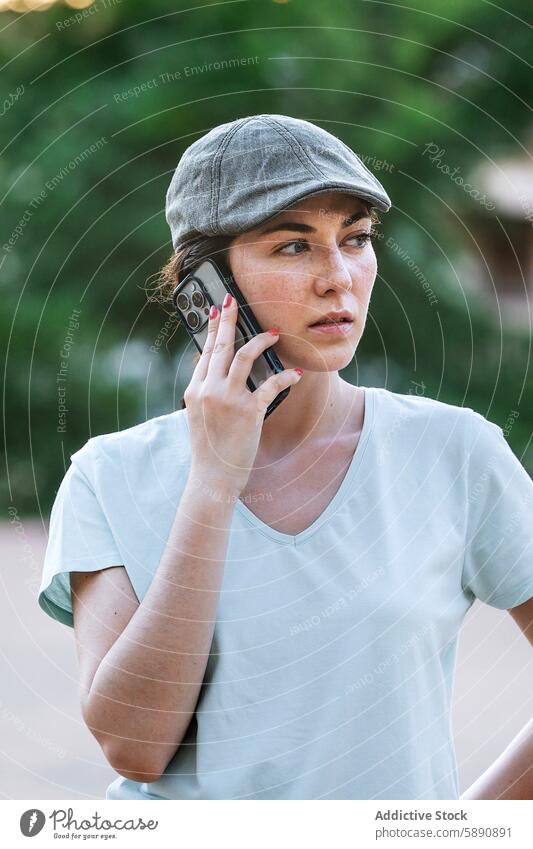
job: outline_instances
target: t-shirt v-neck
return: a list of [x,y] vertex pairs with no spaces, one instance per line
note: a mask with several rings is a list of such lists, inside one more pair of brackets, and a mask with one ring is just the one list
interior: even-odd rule
[[[353,479],[361,464],[372,429],[375,412],[376,393],[372,387],[360,387],[364,392],[364,418],[358,442],[345,475],[338,489],[324,510],[312,523],[309,527],[296,534],[289,534],[281,532],[267,524],[248,508],[240,499],[236,499],[236,508],[242,517],[259,532],[279,543],[290,545],[298,545],[305,542],[325,524],[331,519],[350,491]],[[188,438],[190,438],[190,433],[187,415],[185,408],[182,420],[185,424]]]

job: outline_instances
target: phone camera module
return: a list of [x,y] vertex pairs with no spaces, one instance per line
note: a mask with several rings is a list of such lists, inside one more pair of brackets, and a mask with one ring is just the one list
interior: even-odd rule
[[186,316],[186,320],[187,324],[191,330],[196,330],[200,323],[200,319],[197,313],[191,310]]
[[192,304],[199,309],[205,305],[205,299],[203,294],[199,291],[194,291],[191,297]]
[[185,312],[190,306],[190,302],[188,296],[184,293],[180,293],[177,297],[176,301],[177,307],[181,310],[179,311]]

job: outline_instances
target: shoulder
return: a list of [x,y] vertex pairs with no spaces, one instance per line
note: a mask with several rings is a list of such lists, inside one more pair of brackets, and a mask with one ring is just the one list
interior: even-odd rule
[[458,405],[415,393],[400,393],[381,388],[374,388],[375,398],[375,424],[378,434],[381,454],[387,455],[391,447],[403,455],[416,456],[418,463],[424,459],[431,463],[445,459],[452,464],[463,464],[474,452],[474,447],[478,446],[476,456],[482,455],[488,448],[505,443],[501,428],[470,407]]
[[416,393],[399,393],[380,387],[376,387],[372,389],[376,396],[376,402],[381,405],[383,413],[382,417],[387,423],[389,427],[395,423],[399,426],[405,424],[415,428],[438,430],[443,430],[451,426],[459,432],[466,432],[470,430],[472,422],[487,421],[481,414],[475,412],[472,408],[454,404]]
[[89,438],[83,446],[71,455],[71,462],[89,476],[96,474],[100,467],[126,466],[131,470],[136,468],[141,469],[163,467],[165,463],[171,461],[173,466],[186,465],[189,459],[189,444],[185,419],[186,411],[182,409],[154,417],[119,431],[103,433]]

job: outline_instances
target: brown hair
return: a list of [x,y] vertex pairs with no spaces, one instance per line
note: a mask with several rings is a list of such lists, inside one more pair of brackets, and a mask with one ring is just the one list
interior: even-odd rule
[[[212,258],[216,261],[217,257],[222,259],[229,268],[228,249],[235,236],[229,235],[227,236],[201,236],[173,254],[159,272],[153,289],[153,293],[148,296],[149,301],[159,303],[164,309],[168,308],[169,315],[176,315],[172,301],[172,293],[177,284],[182,281],[189,271],[208,258]],[[369,209],[371,219],[372,229],[380,222],[377,209],[366,204]],[[195,366],[200,357],[200,353],[196,352],[194,362]],[[180,404],[182,409],[186,407],[183,397]]]

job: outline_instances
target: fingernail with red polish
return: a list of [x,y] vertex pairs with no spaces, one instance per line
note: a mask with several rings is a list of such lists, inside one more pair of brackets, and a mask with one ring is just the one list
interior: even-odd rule
[[304,374],[303,373],[303,370],[299,367],[295,367],[294,370],[300,375]]
[[268,333],[272,335],[279,335],[279,330],[276,328],[272,328],[270,329],[269,329]]
[[223,307],[226,308],[231,304],[232,300],[232,296],[228,293],[227,293],[224,299],[223,303]]
[[209,318],[212,319],[216,318],[217,314],[218,314],[218,310],[217,305],[213,304],[210,309]]

